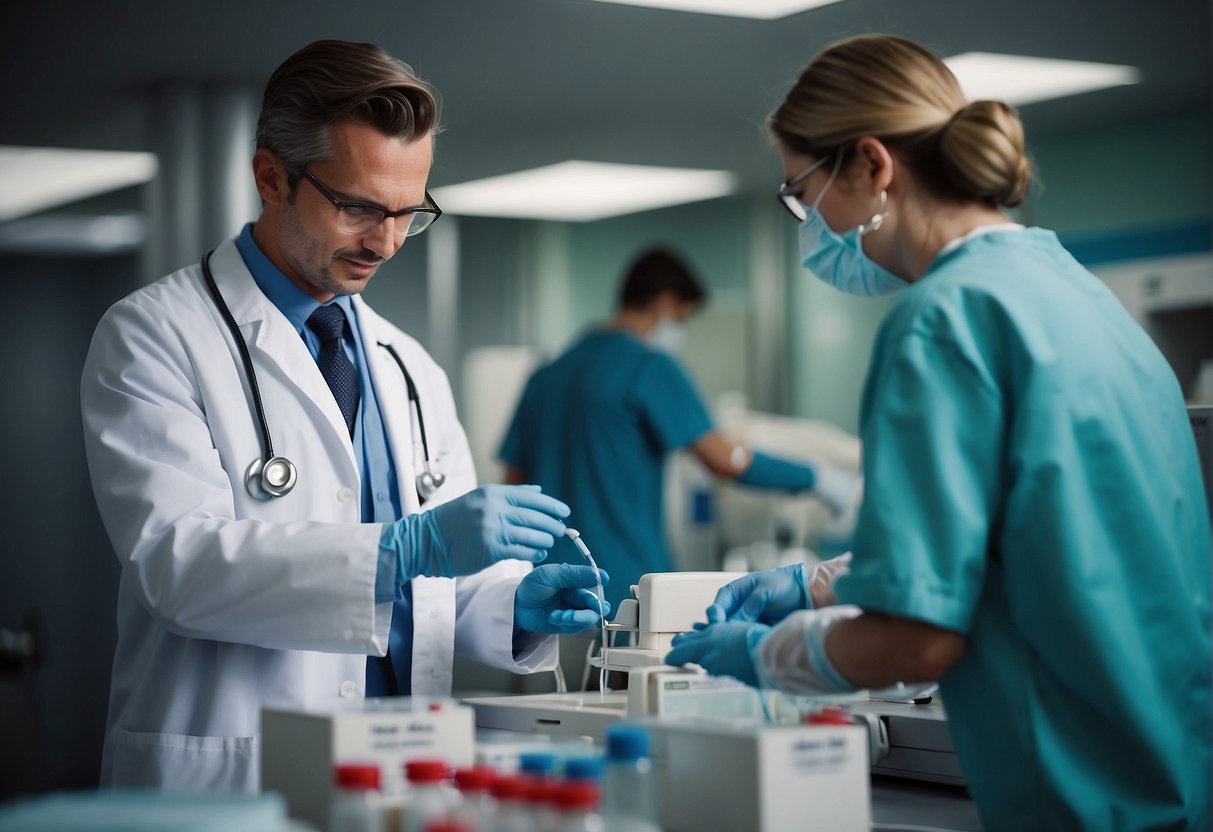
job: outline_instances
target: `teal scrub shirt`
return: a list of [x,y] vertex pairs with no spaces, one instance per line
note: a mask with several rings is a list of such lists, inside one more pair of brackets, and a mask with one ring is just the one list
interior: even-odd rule
[[[705,406],[687,375],[672,358],[622,331],[591,331],[550,364],[541,368],[530,378],[500,450],[501,460],[526,472],[528,480],[570,505],[573,515],[565,522],[580,531],[596,562],[611,575],[605,592],[614,609],[644,573],[671,571],[675,568],[665,541],[663,517],[663,463],[667,453],[691,444],[713,428]],[[547,562],[586,563],[574,546],[564,539],[552,550]]]
[[1108,290],[1068,254],[1049,231],[1030,229],[982,235],[937,258],[924,279],[903,292],[880,329],[860,408],[866,496],[858,519],[852,573],[837,583],[839,601],[874,611],[924,621],[968,636],[964,656],[940,680],[955,748],[987,830],[1208,829],[1210,766],[1210,529],[1193,437],[1178,381],[1157,348]]

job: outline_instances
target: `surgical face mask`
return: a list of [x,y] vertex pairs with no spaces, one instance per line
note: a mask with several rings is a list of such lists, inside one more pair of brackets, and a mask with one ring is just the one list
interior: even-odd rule
[[872,261],[863,250],[861,241],[863,236],[878,229],[884,220],[887,194],[882,190],[880,210],[869,222],[842,233],[832,231],[822,216],[818,206],[839,171],[837,162],[834,171],[812,205],[806,207],[806,218],[799,227],[799,241],[802,264],[819,278],[835,288],[848,294],[867,297],[877,297],[889,295],[906,288],[909,284]]
[[685,325],[671,318],[663,316],[649,334],[648,343],[654,348],[670,353],[679,353],[685,344],[687,336]]

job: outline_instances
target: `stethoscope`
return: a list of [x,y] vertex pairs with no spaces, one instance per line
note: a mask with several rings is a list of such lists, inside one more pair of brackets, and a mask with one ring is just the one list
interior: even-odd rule
[[[203,257],[201,265],[207,286],[237,345],[250,387],[262,440],[263,454],[252,462],[245,473],[246,488],[254,499],[265,501],[288,494],[294,487],[298,478],[297,468],[288,458],[275,454],[256,375],[250,352],[240,332],[239,328],[214,279],[208,263],[213,250]],[[396,362],[406,382],[410,404],[415,414],[423,453],[423,469],[416,477],[416,487],[419,499],[423,503],[445,483],[445,475],[433,470],[430,456],[422,411],[416,386],[395,348],[390,343],[378,342],[379,346],[385,348]]]

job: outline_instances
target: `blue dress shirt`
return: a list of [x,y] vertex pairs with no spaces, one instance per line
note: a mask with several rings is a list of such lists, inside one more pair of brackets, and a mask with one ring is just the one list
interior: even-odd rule
[[[386,428],[369,372],[366,351],[351,296],[339,296],[331,301],[343,309],[351,326],[344,347],[358,374],[361,397],[352,440],[354,453],[360,467],[362,488],[361,521],[371,523],[393,523],[403,515],[395,464],[388,444]],[[369,658],[367,670],[367,696],[384,695],[391,692],[390,674],[396,676],[397,693],[404,695],[410,691],[412,630],[411,583],[398,588],[395,580],[396,566],[394,555],[381,549],[376,584],[376,602],[394,601],[388,659]],[[307,319],[320,304],[278,269],[257,246],[252,236],[252,224],[247,224],[236,240],[236,245],[256,284],[300,335],[314,359],[319,356],[320,340],[306,325]]]

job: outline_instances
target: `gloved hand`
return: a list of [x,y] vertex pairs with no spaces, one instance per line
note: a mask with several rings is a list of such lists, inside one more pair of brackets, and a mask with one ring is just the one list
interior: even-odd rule
[[837,624],[863,615],[861,608],[850,605],[836,605],[820,609],[800,611],[789,616],[775,628],[754,652],[754,662],[764,680],[786,693],[807,696],[853,692],[856,688],[839,673],[833,664],[825,647],[827,636]]
[[711,624],[732,620],[774,625],[791,613],[808,607],[809,603],[805,565],[798,563],[773,569],[754,572],[733,581],[720,589],[716,595],[713,604],[707,610],[707,621]]
[[[604,601],[605,608],[600,611],[595,589],[597,583],[594,569],[588,565],[548,564],[536,568],[523,578],[516,589],[514,605],[515,629],[548,634],[572,634],[601,624],[601,619],[610,613],[610,603]],[[605,570],[598,569],[604,586],[610,581]]]
[[849,471],[826,463],[810,464],[769,456],[760,452],[753,452],[750,463],[746,470],[736,478],[737,482],[756,487],[785,490],[795,492],[810,492],[824,503],[835,516],[845,514],[859,498],[859,478]]
[[790,614],[802,609],[817,609],[838,603],[833,588],[835,580],[849,570],[852,554],[848,552],[808,568],[802,563],[752,573],[734,581],[719,590],[712,605],[707,610],[707,621],[713,623],[729,620],[754,621],[774,625]]
[[417,514],[410,515],[384,527],[379,546],[394,553],[397,559],[397,580],[400,584],[416,576],[451,577],[473,574],[503,559],[515,559],[537,562],[545,559],[556,538],[564,534],[563,520],[571,511],[565,504],[541,492],[538,486],[486,485],[447,503]]
[[813,609],[819,609],[837,604],[837,598],[834,591],[834,585],[837,579],[848,572],[853,554],[848,551],[831,559],[818,563],[808,571],[808,591],[810,603],[809,607]]
[[696,630],[676,636],[673,640],[673,648],[663,660],[668,665],[677,666],[689,663],[698,664],[713,675],[730,676],[753,687],[759,687],[759,677],[756,669],[755,654],[764,638],[771,632],[772,628],[764,624],[744,621],[727,621],[722,623],[698,625]]

